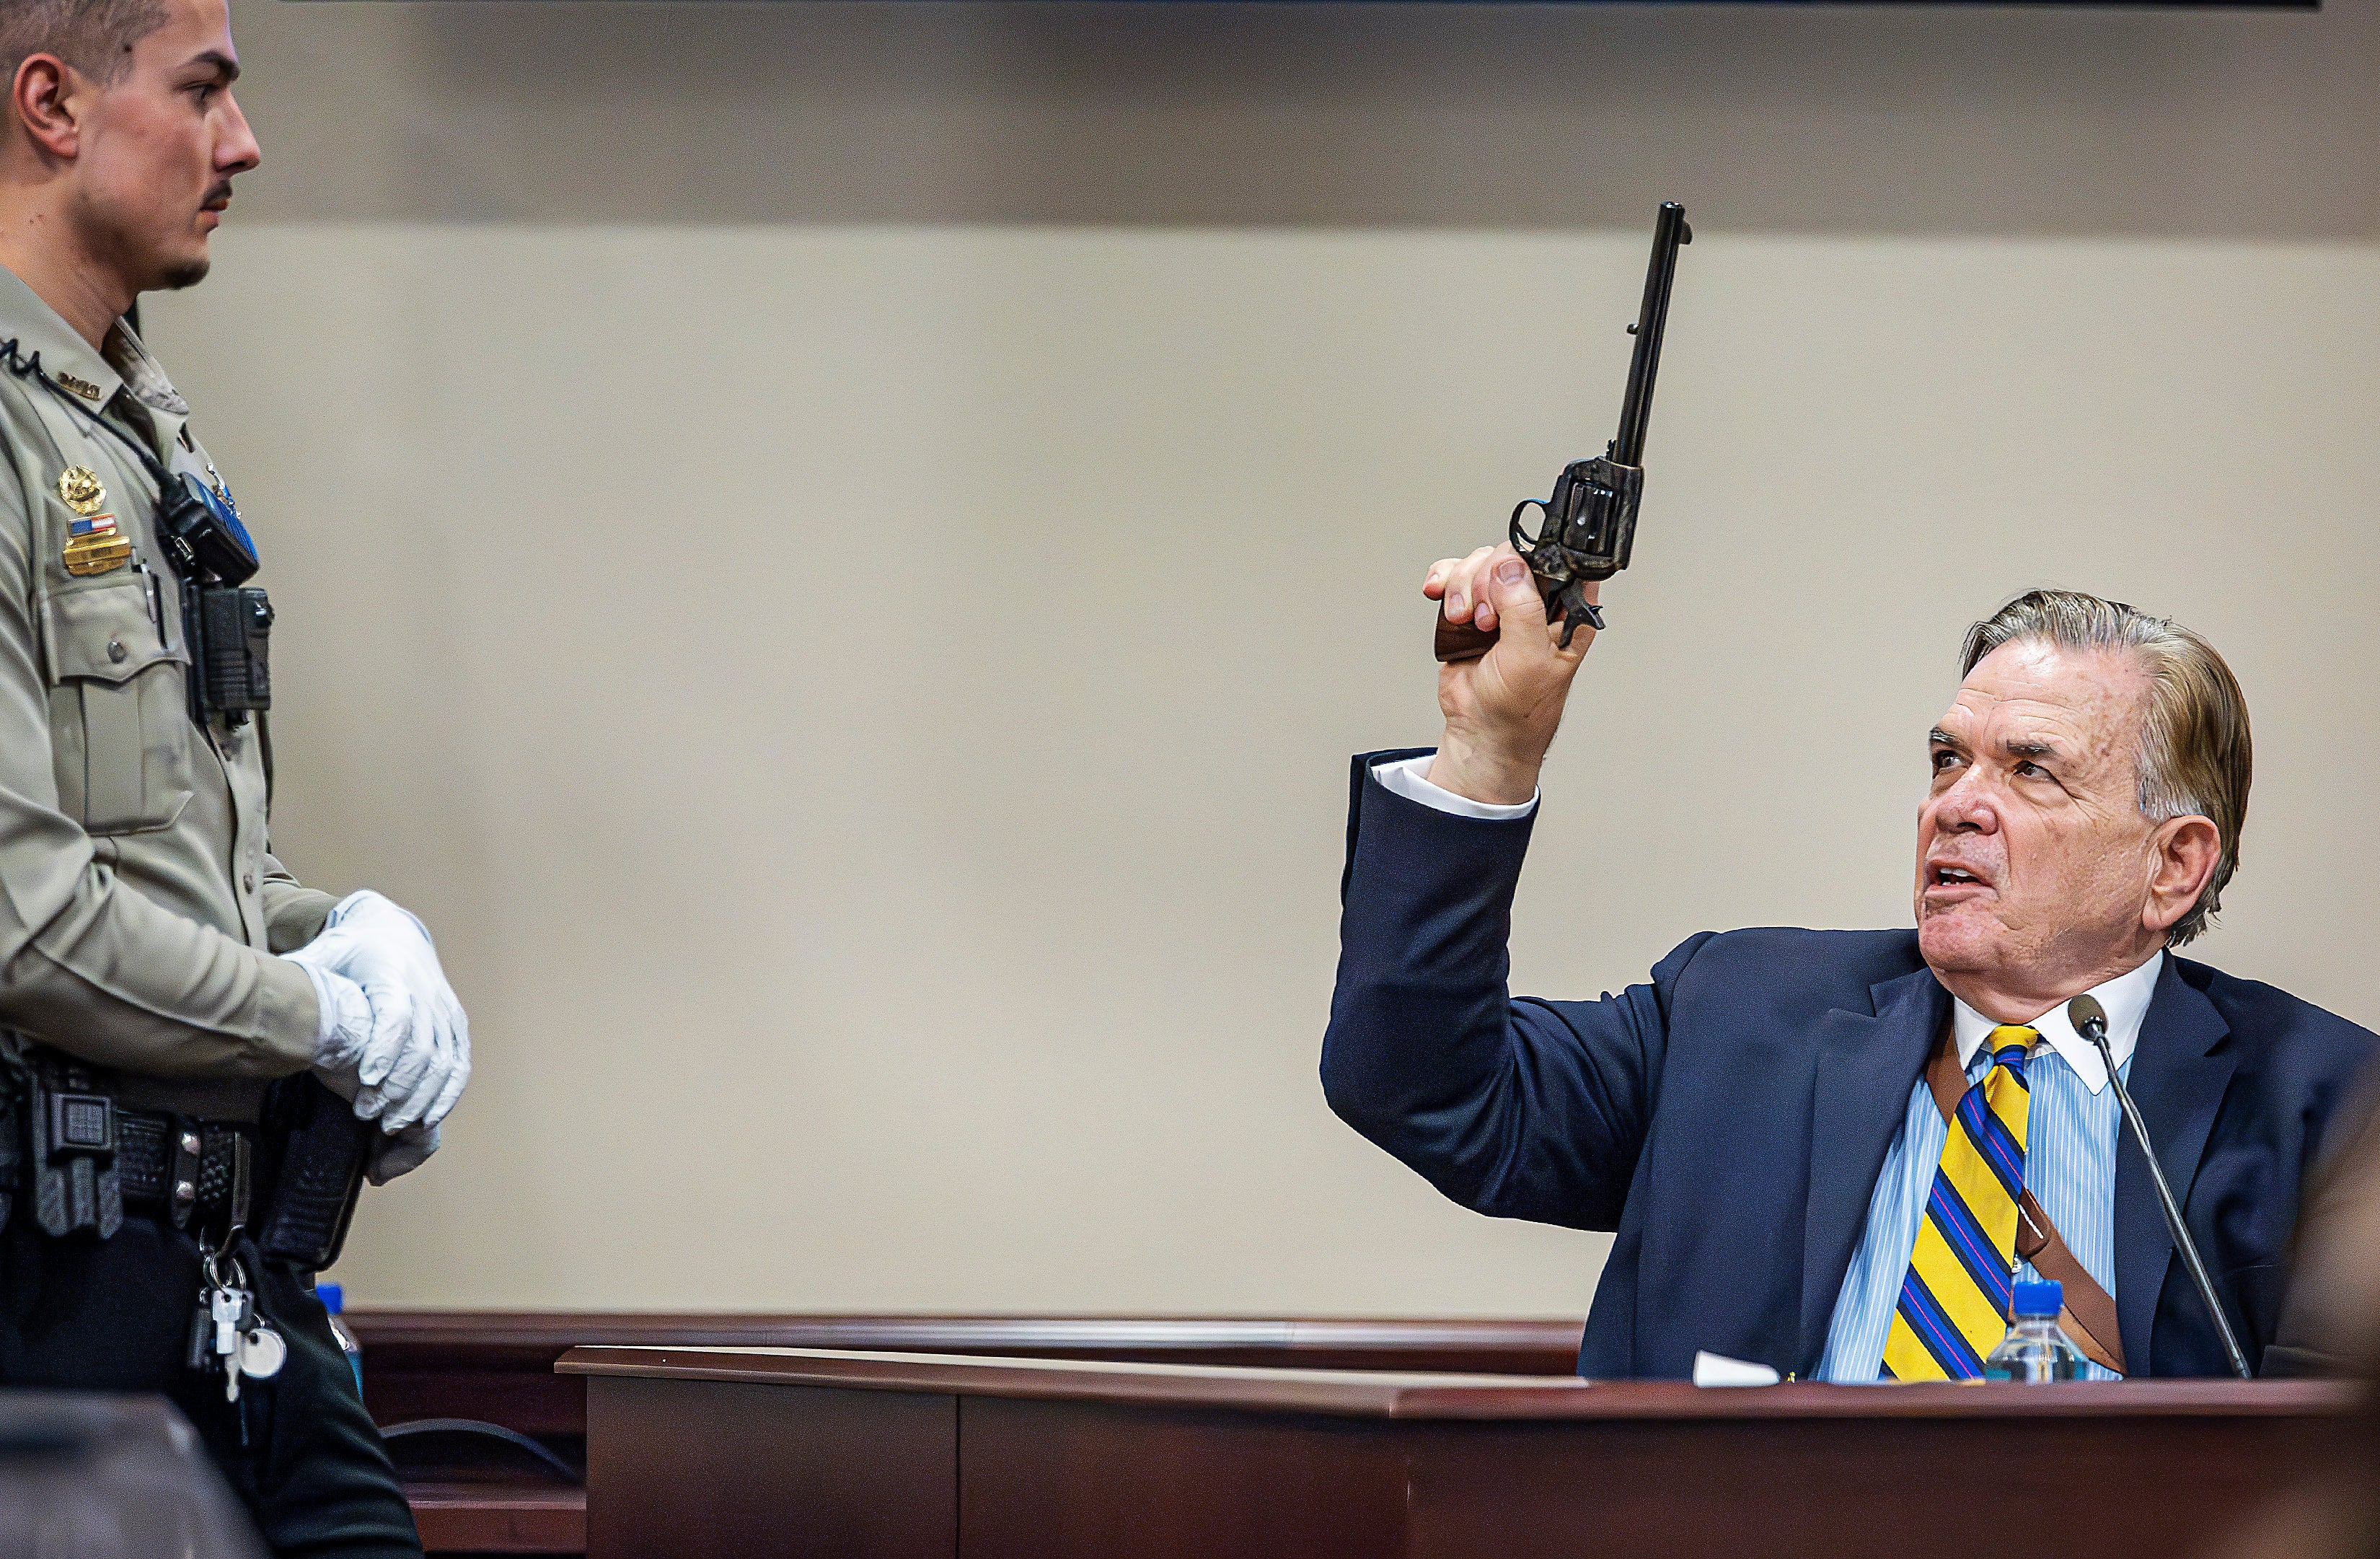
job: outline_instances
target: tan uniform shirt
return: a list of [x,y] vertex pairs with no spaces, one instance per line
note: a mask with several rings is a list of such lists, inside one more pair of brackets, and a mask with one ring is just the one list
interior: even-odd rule
[[[178,580],[156,538],[156,483],[123,443],[90,420],[103,416],[174,470],[212,471],[184,423],[189,408],[138,339],[120,323],[97,353],[16,275],[0,267],[0,356],[20,369],[35,359],[64,396],[17,371],[0,371],[0,1023],[1,1027],[115,1071],[126,1102],[221,1118],[251,1118],[265,1081],[306,1066],[319,1029],[317,1000],[305,970],[274,956],[317,935],[334,901],[296,883],[268,853],[266,786],[258,725],[197,726],[188,713]],[[131,558],[105,572],[77,578],[64,564],[75,514],[60,490],[61,476],[77,466],[96,475]]]

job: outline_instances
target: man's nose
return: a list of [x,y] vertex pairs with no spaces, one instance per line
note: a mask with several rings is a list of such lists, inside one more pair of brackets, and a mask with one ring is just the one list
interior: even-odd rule
[[1997,811],[1995,802],[1987,788],[1973,770],[1932,801],[1935,825],[1940,831],[1990,833],[1997,832]]
[[249,171],[261,164],[261,148],[245,116],[230,93],[226,91],[224,100],[227,119],[225,135],[218,143],[215,161],[218,171],[227,176]]

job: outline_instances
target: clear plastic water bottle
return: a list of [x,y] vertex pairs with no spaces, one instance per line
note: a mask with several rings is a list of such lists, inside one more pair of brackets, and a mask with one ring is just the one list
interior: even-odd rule
[[359,1396],[362,1391],[362,1347],[343,1319],[344,1291],[341,1284],[317,1284],[315,1292],[327,1309],[331,1330],[342,1347],[353,1372]]
[[2036,1382],[2059,1382],[2082,1378],[2086,1360],[2058,1322],[2062,1305],[2062,1284],[2053,1281],[2016,1283],[2011,1324],[1985,1363],[1985,1380]]

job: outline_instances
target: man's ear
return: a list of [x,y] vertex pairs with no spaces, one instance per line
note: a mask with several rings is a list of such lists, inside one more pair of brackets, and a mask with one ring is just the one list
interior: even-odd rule
[[2213,821],[2199,814],[2168,820],[2155,830],[2150,841],[2153,853],[2147,899],[2142,919],[2145,929],[2163,932],[2188,913],[2206,890],[2220,858],[2220,834]]
[[11,104],[15,116],[37,147],[56,159],[71,159],[79,153],[80,98],[84,79],[54,54],[32,54],[20,62],[12,82]]

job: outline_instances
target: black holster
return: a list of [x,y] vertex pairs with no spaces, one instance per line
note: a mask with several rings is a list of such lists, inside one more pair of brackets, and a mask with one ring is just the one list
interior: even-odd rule
[[261,1118],[265,1184],[272,1188],[255,1239],[265,1259],[288,1261],[302,1271],[320,1272],[338,1258],[361,1189],[376,1124],[357,1118],[350,1105],[308,1072],[276,1081],[267,1091]]

